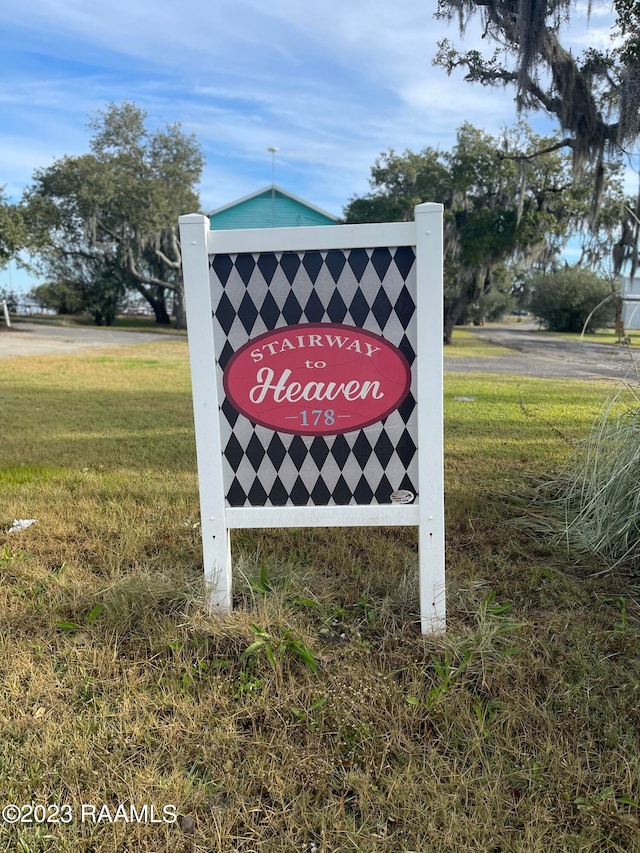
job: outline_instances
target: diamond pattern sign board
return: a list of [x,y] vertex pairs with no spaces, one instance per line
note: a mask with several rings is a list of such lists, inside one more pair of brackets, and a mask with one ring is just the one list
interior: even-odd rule
[[[438,630],[444,626],[444,593],[442,495],[442,234],[442,206],[419,205],[415,222],[375,225],[209,232],[206,217],[191,215],[180,219],[195,415],[205,562],[208,579],[216,584],[211,603],[226,611],[231,605],[229,529],[234,527],[414,524],[420,528],[422,630]],[[429,581],[422,571],[425,548],[431,552]]]
[[[209,260],[219,396],[222,411],[221,432],[226,499],[229,506],[286,506],[365,504],[391,504],[391,495],[400,490],[417,493],[417,425],[415,382],[395,409],[361,430],[346,427],[354,417],[336,415],[336,400],[301,400],[281,429],[275,431],[244,415],[225,392],[223,378],[232,356],[249,342],[256,341],[253,382],[282,353],[285,364],[300,354],[302,367],[293,376],[305,375],[317,384],[345,359],[372,363],[383,347],[367,357],[365,345],[348,330],[368,330],[397,347],[414,375],[416,364],[415,251],[413,246],[301,252],[273,252],[211,255]],[[312,435],[315,420],[324,426],[328,417],[332,430],[323,435]],[[271,343],[265,333],[278,329],[292,331]],[[355,343],[363,352],[347,349]],[[283,342],[289,347],[280,352]],[[304,332],[307,325],[314,333]]]

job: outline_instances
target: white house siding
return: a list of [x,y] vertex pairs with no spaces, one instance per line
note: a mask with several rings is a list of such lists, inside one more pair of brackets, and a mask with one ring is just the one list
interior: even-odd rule
[[640,330],[640,277],[637,276],[632,279],[628,277],[621,277],[621,286],[623,297],[623,322],[626,330]]

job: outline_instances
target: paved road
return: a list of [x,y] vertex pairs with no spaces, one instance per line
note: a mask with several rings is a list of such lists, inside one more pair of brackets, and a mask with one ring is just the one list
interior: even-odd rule
[[[452,372],[512,373],[530,376],[589,379],[613,379],[636,378],[640,373],[640,355],[637,364],[633,354],[625,347],[554,338],[539,333],[533,323],[487,326],[472,329],[478,337],[509,348],[509,353],[487,358],[447,357],[445,347],[445,370]],[[66,354],[86,350],[167,340],[167,335],[162,333],[120,331],[107,328],[50,326],[30,323],[16,323],[9,329],[0,324],[0,358],[45,354]]]
[[534,324],[509,325],[508,324],[473,328],[474,333],[480,338],[511,349],[508,354],[487,358],[447,357],[445,347],[445,371],[462,372],[512,373],[540,377],[592,379],[614,379],[637,378],[640,373],[640,356],[626,346],[590,343],[586,337],[584,341],[562,339],[545,335],[539,332]]
[[27,355],[66,354],[92,349],[129,345],[164,340],[168,339],[166,334],[147,332],[122,331],[99,327],[51,326],[40,324],[19,322],[14,324],[8,329],[0,323],[0,358],[14,357]]

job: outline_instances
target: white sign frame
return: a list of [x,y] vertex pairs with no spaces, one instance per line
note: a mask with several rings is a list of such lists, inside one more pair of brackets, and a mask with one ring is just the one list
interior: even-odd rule
[[[415,222],[223,231],[210,230],[209,219],[201,214],[188,214],[179,218],[188,329],[198,467],[205,582],[210,592],[210,611],[224,613],[232,610],[232,568],[230,530],[245,528],[359,526],[418,526],[418,549],[421,633],[444,632],[446,623],[444,524],[442,318],[443,314],[442,229],[443,205],[428,202],[415,208]],[[226,506],[223,473],[219,394],[214,369],[216,362],[212,317],[214,309],[209,278],[209,256],[218,253],[300,252],[318,250],[387,247],[392,246],[414,246],[416,255],[417,376],[418,458],[418,495],[414,504],[234,507]]]

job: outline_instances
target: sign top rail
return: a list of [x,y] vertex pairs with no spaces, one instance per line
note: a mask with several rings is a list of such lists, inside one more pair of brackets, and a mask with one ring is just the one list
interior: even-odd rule
[[[226,254],[272,252],[287,252],[359,248],[372,248],[382,245],[393,246],[416,245],[416,222],[403,222],[321,226],[306,226],[286,228],[223,230],[208,230],[208,218],[203,214],[187,214],[179,218],[180,225],[207,223],[207,252],[214,255],[220,251]],[[426,203],[415,207],[416,215],[434,213],[440,216],[443,209],[442,204]]]

